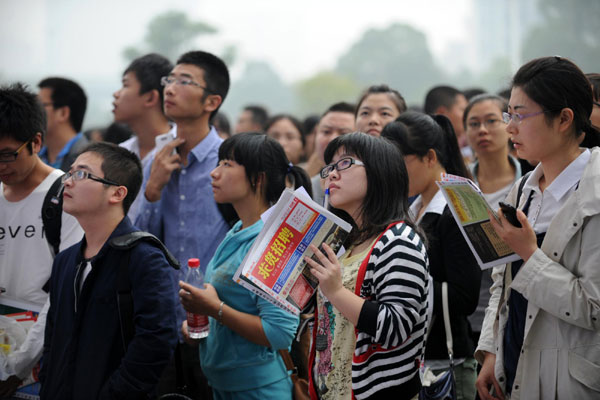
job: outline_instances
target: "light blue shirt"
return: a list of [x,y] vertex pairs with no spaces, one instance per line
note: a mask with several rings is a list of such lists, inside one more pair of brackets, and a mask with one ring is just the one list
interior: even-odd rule
[[[181,270],[175,271],[176,281],[183,280],[188,269],[187,262],[189,258],[199,258],[203,274],[215,251],[225,236],[229,228],[222,216],[213,197],[210,173],[218,164],[218,150],[223,140],[218,135],[214,127],[211,127],[209,134],[188,153],[187,165],[173,172],[169,181],[162,191],[160,200],[152,203],[143,196],[135,224],[141,229],[149,232],[161,239],[181,264]],[[144,181],[141,191],[145,190],[154,156],[144,170]],[[183,307],[179,307],[179,318],[182,322],[184,318]]]
[[73,145],[83,136],[83,132],[80,132],[68,141],[58,154],[54,162],[51,163],[48,158],[48,150],[46,146],[42,147],[38,154],[38,155],[42,160],[43,162],[52,167],[57,169],[61,169],[62,162],[65,157],[70,151]]

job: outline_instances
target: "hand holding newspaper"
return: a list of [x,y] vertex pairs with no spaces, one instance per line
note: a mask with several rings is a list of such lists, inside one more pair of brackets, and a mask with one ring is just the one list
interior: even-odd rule
[[311,274],[304,257],[312,257],[313,253],[309,248],[310,243],[320,248],[323,243],[327,243],[336,253],[342,245],[351,229],[351,225],[316,203],[306,195],[286,189],[275,206],[271,210],[258,237],[233,277],[233,280],[276,305],[296,315],[305,307],[318,286],[318,280]]
[[512,250],[497,234],[491,224],[487,211],[489,210],[498,221],[498,216],[485,199],[477,185],[469,179],[449,174],[442,174],[442,179],[437,184],[447,200],[448,205],[463,235],[481,268],[486,269],[498,265],[521,259]]

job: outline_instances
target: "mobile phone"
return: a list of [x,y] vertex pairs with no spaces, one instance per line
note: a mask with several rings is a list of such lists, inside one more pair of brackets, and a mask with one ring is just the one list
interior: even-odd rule
[[[175,140],[176,136],[172,133],[171,132],[167,132],[167,133],[159,135],[155,137],[155,154],[156,154],[162,150],[165,146],[166,145],[174,140]],[[172,155],[176,153],[176,152],[175,148],[172,153]]]
[[503,202],[499,202],[499,204],[503,214],[508,221],[514,226],[520,228],[522,227],[522,224],[518,221],[516,208],[513,206]]

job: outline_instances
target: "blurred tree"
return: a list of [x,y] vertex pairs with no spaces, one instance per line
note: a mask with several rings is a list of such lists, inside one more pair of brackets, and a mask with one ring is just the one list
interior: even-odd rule
[[526,37],[522,50],[522,58],[524,62],[534,58],[543,56],[560,55],[571,59],[586,72],[598,72],[600,68],[600,39],[597,35],[600,31],[600,0],[572,0],[567,2],[562,0],[539,0],[539,9],[543,19],[542,23],[530,31]]
[[266,107],[270,114],[285,112],[291,112],[293,109],[293,92],[285,83],[270,65],[266,62],[250,61],[246,65],[242,75],[232,83],[228,96],[223,104],[223,110],[235,119],[243,107],[249,104],[258,104]]
[[[200,35],[215,34],[217,29],[208,24],[201,21],[191,21],[184,12],[176,11],[168,11],[154,17],[148,25],[143,44],[139,46],[129,46],[124,49],[122,55],[129,61],[149,52],[156,52],[166,57],[174,63],[179,56],[193,47],[195,39]],[[232,63],[235,52],[230,45],[226,51]]]
[[384,83],[399,91],[408,102],[422,102],[426,91],[432,86],[439,83],[443,75],[435,64],[424,34],[409,25],[396,23],[384,29],[369,29],[338,61],[336,71],[342,75],[349,76],[364,87],[374,84]]
[[307,115],[313,113],[320,114],[326,110],[329,106],[340,101],[355,102],[360,92],[361,88],[353,79],[339,75],[332,71],[322,71],[311,77],[295,84],[295,90],[297,101],[297,108],[299,115]]

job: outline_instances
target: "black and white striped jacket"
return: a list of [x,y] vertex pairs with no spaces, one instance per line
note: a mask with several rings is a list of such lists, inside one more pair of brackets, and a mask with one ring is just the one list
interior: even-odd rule
[[364,399],[383,389],[397,387],[416,378],[424,351],[426,337],[429,281],[428,260],[425,246],[418,234],[409,226],[403,222],[390,225],[375,243],[368,257],[363,261],[358,274],[355,293],[366,300],[362,308],[356,328],[357,340],[352,363],[352,386],[355,398]]

